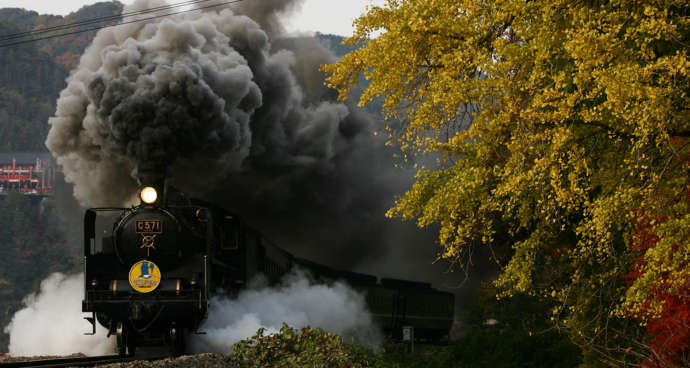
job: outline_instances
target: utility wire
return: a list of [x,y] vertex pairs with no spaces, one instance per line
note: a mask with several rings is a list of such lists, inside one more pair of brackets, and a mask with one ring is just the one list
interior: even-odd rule
[[70,28],[75,26],[79,27],[85,25],[102,22],[115,21],[128,17],[159,11],[172,9],[183,6],[193,5],[214,0],[188,0],[183,2],[136,11],[115,15],[99,17],[61,25],[35,30],[28,31],[0,36],[0,41],[4,41],[12,39],[21,38]]
[[[171,16],[184,13],[202,10],[241,2],[245,0],[233,0],[217,4],[185,10],[159,15],[129,21],[111,25],[107,25],[58,34],[25,40],[18,41],[4,44],[0,44],[0,48],[4,48],[12,46],[60,37],[77,34],[123,25]],[[209,0],[200,0],[203,1],[211,1]]]
[[65,29],[75,26],[79,26],[102,22],[114,21],[131,16],[144,14],[163,10],[167,10],[183,6],[193,5],[197,3],[209,2],[213,0],[189,0],[184,2],[151,8],[132,12],[94,18],[57,26],[50,27],[37,30],[33,30],[19,33],[0,36],[0,41],[18,38]]

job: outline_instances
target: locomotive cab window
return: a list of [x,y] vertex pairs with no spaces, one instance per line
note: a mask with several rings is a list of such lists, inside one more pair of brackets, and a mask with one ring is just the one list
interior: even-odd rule
[[94,233],[95,237],[92,242],[91,247],[91,254],[110,254],[114,253],[113,240],[113,223],[116,222],[119,217],[119,213],[106,212],[104,213],[98,213],[95,219],[94,226]]
[[229,215],[222,216],[223,217],[219,231],[221,246],[221,250],[235,250],[239,249],[239,222]]

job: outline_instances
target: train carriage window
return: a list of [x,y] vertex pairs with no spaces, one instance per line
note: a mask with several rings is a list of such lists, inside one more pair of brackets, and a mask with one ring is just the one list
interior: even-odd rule
[[223,218],[222,224],[220,229],[221,245],[221,249],[226,250],[235,250],[239,249],[240,235],[240,229],[238,221],[234,220],[232,216],[226,215]]

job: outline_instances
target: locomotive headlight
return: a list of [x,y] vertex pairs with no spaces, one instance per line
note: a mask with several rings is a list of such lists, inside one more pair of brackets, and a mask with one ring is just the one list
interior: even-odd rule
[[147,204],[152,204],[157,201],[158,196],[157,192],[153,187],[147,186],[142,189],[140,193],[140,197],[143,202]]

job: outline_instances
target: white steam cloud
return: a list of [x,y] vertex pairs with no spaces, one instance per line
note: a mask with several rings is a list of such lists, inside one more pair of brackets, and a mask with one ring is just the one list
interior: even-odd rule
[[212,300],[208,319],[201,328],[207,335],[197,335],[191,339],[191,349],[196,352],[206,352],[229,353],[232,344],[255,335],[259,328],[264,328],[266,334],[277,333],[284,322],[297,329],[308,326],[339,334],[347,339],[353,338],[361,344],[375,347],[381,342],[381,334],[372,321],[365,304],[364,297],[347,285],[341,282],[328,285],[314,283],[304,273],[297,271],[286,276],[280,284],[274,287],[254,284],[235,299],[216,298]]
[[81,302],[83,295],[83,274],[70,276],[59,273],[54,273],[42,282],[38,293],[27,296],[24,301],[26,307],[15,313],[9,325],[4,329],[10,336],[9,353],[13,356],[69,355],[75,353],[81,353],[91,356],[95,355],[112,354],[115,349],[115,337],[106,338],[107,330],[100,328],[95,336],[83,335],[91,330],[91,326],[83,317],[87,315],[81,312]]
[[[344,283],[339,282],[329,285],[313,283],[303,272],[293,272],[285,277],[281,283],[274,287],[269,287],[261,280],[257,280],[235,299],[217,297],[212,299],[209,317],[201,328],[207,334],[191,336],[189,347],[192,352],[206,352],[229,353],[232,344],[252,336],[262,327],[266,333],[277,333],[284,322],[297,329],[305,326],[318,327],[373,347],[377,346],[381,339],[380,331],[375,327],[366,308],[364,297]],[[83,274],[69,276],[55,272],[41,283],[40,291],[25,298],[25,308],[15,313],[11,322],[4,330],[10,335],[9,353],[13,356],[37,356],[54,355],[58,356],[81,353],[91,356],[115,353],[115,337],[106,338],[107,330],[99,325],[95,336],[84,335],[92,327],[83,318],[85,314],[81,312],[81,301],[83,297]]]

